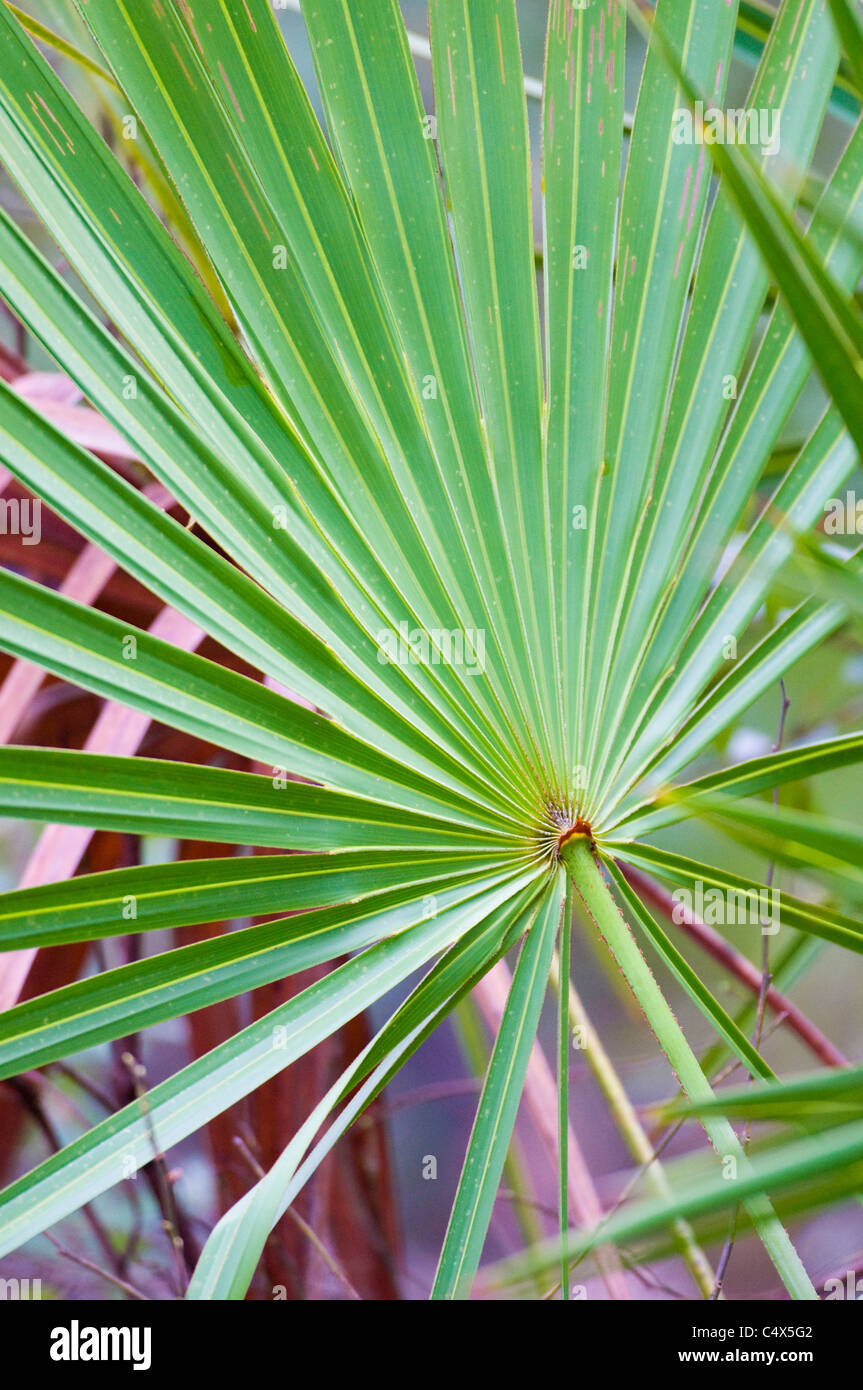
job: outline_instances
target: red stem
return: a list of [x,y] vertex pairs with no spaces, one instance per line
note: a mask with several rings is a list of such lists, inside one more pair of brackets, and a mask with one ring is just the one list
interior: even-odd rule
[[[726,942],[722,936],[690,910],[675,902],[670,893],[642,871],[620,863],[623,874],[642,898],[660,911],[669,921],[681,927],[690,938],[758,996],[762,988],[762,974],[756,966]],[[849,1066],[848,1060],[821,1030],[789,999],[770,983],[765,994],[765,1002],[774,1013],[783,1015],[783,1019],[820,1061],[831,1067]],[[678,922],[673,914],[675,907],[677,911]]]

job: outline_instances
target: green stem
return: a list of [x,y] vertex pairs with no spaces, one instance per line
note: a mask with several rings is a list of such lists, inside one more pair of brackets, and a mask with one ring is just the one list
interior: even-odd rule
[[[566,1239],[569,1228],[569,1205],[568,1201],[569,1175],[568,1135],[569,1127],[569,1017],[566,991],[560,988],[558,979],[558,1020],[557,1054],[558,1068],[559,1226],[562,1244]],[[571,938],[571,909],[572,889],[566,896],[560,930],[559,957],[553,956],[552,977],[556,968],[567,982],[570,977]],[[569,1264],[564,1254],[561,1266],[561,1300],[567,1302],[570,1297]]]
[[[708,1100],[714,1093],[617,905],[597,863],[589,837],[575,833],[562,846],[562,860],[589,915],[608,946],[690,1101]],[[747,1199],[746,1207],[790,1297],[802,1300],[817,1300],[817,1294],[792,1243],[767,1197],[762,1195]],[[704,1116],[702,1122],[710,1140],[719,1155],[733,1158],[741,1175],[751,1171],[740,1142],[728,1121],[718,1116]]]
[[[662,1165],[616,1070],[601,1041],[574,986],[570,980],[568,1004],[568,1023],[571,1030],[579,1029],[583,1037],[582,1050],[588,1065],[609,1107],[618,1129],[635,1161],[643,1167],[645,1182],[657,1197],[670,1197],[671,1189]],[[699,1290],[705,1298],[710,1298],[714,1285],[714,1274],[710,1263],[698,1243],[688,1221],[678,1218],[672,1224],[672,1232],[675,1243]],[[559,992],[558,963],[555,959],[552,968],[552,986]]]

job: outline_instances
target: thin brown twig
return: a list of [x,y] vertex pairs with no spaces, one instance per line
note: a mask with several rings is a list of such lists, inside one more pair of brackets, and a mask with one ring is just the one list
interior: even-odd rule
[[[7,1078],[5,1083],[14,1091],[41,1131],[53,1152],[59,1152],[63,1147],[62,1143],[42,1105],[42,1100],[31,1077],[26,1074],[15,1078]],[[95,1211],[89,1204],[82,1207],[82,1213],[105,1256],[110,1262],[117,1264],[118,1256],[107,1231]],[[33,1073],[40,1081],[44,1080],[39,1073]]]
[[130,1075],[141,1114],[144,1120],[153,1151],[153,1160],[157,1177],[158,1192],[162,1213],[162,1225],[169,1240],[174,1266],[177,1289],[180,1296],[184,1296],[187,1284],[187,1273],[183,1250],[183,1242],[179,1228],[180,1224],[172,1177],[168,1170],[164,1154],[158,1145],[145,1083],[147,1069],[129,1052],[123,1052],[121,1059]]
[[636,1279],[646,1287],[655,1289],[674,1299],[682,1301],[690,1301],[687,1294],[673,1288],[658,1277],[654,1270],[646,1268],[639,1264],[637,1260],[629,1256],[626,1251],[622,1249],[621,1258],[625,1267],[633,1274]]
[[[121,1278],[128,1265],[140,1238],[141,1222],[141,1206],[138,1194],[133,1185],[124,1183],[132,1212],[132,1226],[122,1250],[116,1251],[110,1237],[101,1224],[94,1210],[87,1206],[82,1209],[106,1254],[114,1260],[116,1276]],[[71,1066],[58,1061],[45,1070],[26,1073],[22,1079],[33,1086],[40,1085],[54,1088],[67,1104],[74,1104],[48,1071],[58,1070],[82,1088],[112,1114],[116,1111],[116,1103],[108,1094]],[[40,1122],[40,1126],[49,1138],[55,1151],[59,1151],[60,1142],[50,1126]],[[74,1105],[75,1110],[85,1127],[90,1122],[78,1106]]]
[[47,1237],[61,1256],[99,1276],[126,1292],[132,1298],[143,1301],[152,1301],[150,1297],[130,1283],[93,1262],[63,1246],[59,1241],[48,1232],[46,1232]]
[[66,1076],[95,1100],[110,1113],[114,1113],[116,1109],[116,1104],[111,1096],[88,1077],[64,1061],[58,1060],[50,1064],[51,1069],[57,1071]]
[[[651,1165],[660,1157],[685,1123],[688,1117],[684,1115],[674,1121],[654,1139],[651,1157],[638,1167],[624,1185],[603,1219],[608,1221],[618,1212]],[[713,1078],[712,1084],[717,1085],[731,1076],[744,1064],[738,1059],[734,1059]],[[770,1036],[784,1021],[780,1015],[768,1028],[765,1038]],[[572,1262],[571,1270],[576,1268],[589,1252],[585,1252]],[[551,1297],[560,1285],[556,1284],[545,1297]]]

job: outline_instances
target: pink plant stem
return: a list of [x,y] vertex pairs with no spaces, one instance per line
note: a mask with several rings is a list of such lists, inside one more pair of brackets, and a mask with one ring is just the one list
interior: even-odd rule
[[[673,924],[681,927],[686,934],[758,996],[762,989],[762,971],[727,943],[722,936],[687,908],[677,914],[681,921],[676,921],[672,913],[677,906],[670,893],[641,871],[627,865],[619,864],[622,872],[641,897],[656,908]],[[850,1062],[821,1030],[788,998],[771,984],[765,992],[765,1003],[775,1014],[784,1016],[781,1021],[789,1026],[820,1061],[831,1067],[846,1067]]]
[[[542,1049],[535,1043],[530,1056],[523,1095],[523,1100],[552,1165],[556,1166],[558,1154],[556,1083]],[[577,1223],[584,1228],[596,1227],[605,1214],[575,1133],[569,1125],[569,1198]],[[499,1027],[511,984],[511,974],[505,961],[499,961],[474,988],[475,1002],[489,1030],[495,1035]],[[631,1297],[626,1278],[615,1250],[607,1245],[596,1249],[596,1262],[611,1299],[626,1300]]]

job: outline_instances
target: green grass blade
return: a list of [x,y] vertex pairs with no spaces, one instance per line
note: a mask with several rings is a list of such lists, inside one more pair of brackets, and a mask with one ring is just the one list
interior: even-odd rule
[[272,913],[286,913],[366,898],[395,888],[421,885],[431,904],[437,885],[445,886],[455,879],[468,881],[493,868],[505,868],[504,856],[441,855],[436,849],[220,857],[146,865],[88,874],[59,882],[0,893],[0,951],[34,948]]
[[860,17],[859,8],[852,0],[828,0],[828,5],[837,33],[854,76],[855,86],[855,94],[859,100],[863,100],[863,24]]
[[449,500],[456,523],[452,541],[462,546],[473,570],[505,660],[498,682],[512,728],[523,749],[535,758],[535,732],[527,715],[533,706],[522,653],[519,611],[511,568],[499,560],[506,552],[495,481],[482,426],[435,152],[433,119],[426,116],[397,0],[304,0],[303,10],[331,136],[349,180],[351,192],[375,266],[381,295],[385,298],[414,381],[422,383],[421,404],[426,428],[436,455],[449,474]]
[[[487,829],[388,807],[373,799],[364,799],[286,778],[280,768],[270,777],[162,760],[116,757],[80,751],[4,746],[0,750],[0,810],[7,816],[136,833],[303,850],[336,848],[427,849],[434,845],[443,851],[476,850],[485,854],[493,847]],[[502,838],[495,847],[520,851],[529,848],[529,842]]]
[[439,915],[406,934],[385,940],[333,971],[282,1006],[148,1092],[149,1121],[143,1117],[136,1102],[112,1116],[11,1185],[0,1195],[0,1252],[7,1253],[123,1179],[125,1159],[142,1165],[152,1159],[152,1132],[164,1152],[295,1060],[398,984],[475,923],[511,897],[517,885],[508,885],[460,908]]
[[[78,684],[232,751],[360,795],[378,795],[399,802],[396,783],[404,781],[405,804],[436,814],[451,797],[454,810],[463,799],[454,794],[434,795],[434,782],[407,771],[344,732],[335,723],[230,670],[171,645],[4,570],[0,575],[0,646]],[[470,821],[476,813],[471,800],[465,797],[461,806]]]
[[[798,229],[768,181],[761,174],[746,146],[715,142],[708,146],[718,169],[753,234],[813,356],[815,364],[860,452],[863,452],[863,393],[860,388],[863,369],[863,321]],[[648,25],[651,39],[681,85],[690,104],[703,98],[698,86],[683,70],[673,45],[658,22]],[[644,27],[646,23],[639,15],[638,22]]]
[[[715,792],[697,796],[698,814],[716,823],[733,835],[781,862],[806,869],[814,869],[835,879],[859,901],[863,885],[863,832],[856,826],[825,816],[774,805],[758,800],[737,801],[734,797]],[[672,796],[688,799],[681,789],[676,789]]]
[[725,1089],[710,1102],[676,1107],[688,1113],[716,1110],[731,1116],[748,1116],[760,1120],[782,1120],[795,1124],[817,1120],[826,1125],[860,1118],[863,1111],[863,1069],[857,1067],[832,1073],[822,1071],[806,1076],[773,1082],[769,1085],[743,1088],[735,1087]]
[[[325,908],[242,929],[101,972],[95,980],[87,978],[14,1006],[0,1015],[0,1077],[13,1076],[101,1043],[122,1037],[356,951],[364,950],[383,938],[408,931],[430,915],[425,885],[408,884],[372,902]],[[444,913],[473,900],[513,878],[512,868],[459,887],[437,887],[434,911]]]
[[435,1300],[467,1296],[480,1259],[515,1120],[523,1083],[541,1012],[564,898],[559,881],[549,893],[524,941],[482,1091],[431,1295]]
[[[644,844],[609,845],[609,851],[618,860],[635,866],[664,879],[677,889],[684,887],[697,893],[699,886],[705,901],[705,917],[710,920],[718,892],[723,903],[732,903],[743,918],[752,926],[760,925],[760,919],[769,909],[769,896],[764,884],[734,873],[725,867],[720,868]],[[863,952],[863,925],[851,917],[837,912],[824,904],[806,901],[782,890],[779,911],[782,924],[806,934],[859,953]],[[719,921],[724,920],[725,907]]]
[[[195,1299],[234,1298],[243,1297],[270,1230],[292,1202],[341,1135],[390,1080],[475,981],[476,977],[503,953],[514,932],[524,928],[523,893],[479,924],[452,946],[327,1093],[267,1175],[221,1219],[208,1238],[186,1296]],[[356,1091],[303,1162],[299,1161],[329,1110],[352,1093]],[[357,1091],[355,1083],[367,1076]]]
[[[717,197],[707,221],[668,406],[668,414],[652,480],[651,504],[639,519],[635,558],[618,620],[625,624],[607,691],[601,760],[603,768],[618,744],[618,730],[634,678],[655,630],[657,617],[680,559],[680,553],[711,469],[722,426],[729,411],[729,383],[736,387],[769,285],[768,269],[733,200],[726,194],[720,181]],[[746,105],[753,112],[768,110],[776,148],[761,141],[760,167],[765,173],[773,169],[780,151],[785,178],[779,195],[791,206],[795,190],[794,171],[808,168],[830,91],[838,57],[828,18],[817,0],[804,0],[804,4],[784,5],[772,29]],[[689,147],[694,158],[698,148],[700,162],[708,158],[703,145]],[[678,224],[682,226],[686,199],[679,208]]]
[[[715,1170],[709,1174],[701,1172],[685,1185],[679,1183],[670,1199],[646,1200],[618,1213],[588,1235],[570,1235],[563,1256],[574,1261],[602,1241],[626,1242],[681,1217],[690,1218],[734,1205],[739,1202],[766,1201],[766,1194],[780,1193],[795,1184],[811,1184],[815,1175],[847,1172],[845,1182],[837,1185],[834,1201],[844,1195],[850,1195],[859,1187],[863,1154],[863,1121],[836,1129],[829,1136],[820,1135],[785,1143],[745,1164],[732,1183]],[[502,1261],[487,1272],[488,1282],[496,1285],[534,1276],[554,1268],[562,1257],[559,1240],[548,1241],[523,1255]],[[807,1297],[818,1298],[813,1289]]]
[[[621,627],[620,614],[637,554],[638,524],[650,494],[654,456],[661,439],[665,399],[671,382],[678,336],[710,181],[704,175],[705,150],[674,143],[670,136],[680,97],[675,79],[657,54],[647,52],[629,147],[619,218],[603,469],[596,475],[590,509],[594,538],[591,557],[590,645],[583,733],[589,808],[595,809],[606,691]],[[660,0],[659,10],[694,81],[722,101],[734,32],[735,6],[714,5],[710,0],[696,0],[685,6]]]
[[543,242],[546,374],[546,401],[544,425],[544,475],[550,555],[555,650],[560,646],[559,669],[555,670],[563,729],[565,775],[570,787],[576,782],[576,731],[582,720],[583,681],[570,679],[570,671],[586,667],[590,594],[590,512],[595,478],[602,472],[607,394],[610,302],[623,130],[623,96],[625,60],[625,14],[620,10],[611,24],[602,17],[604,49],[600,58],[596,12],[551,3],[548,12],[542,124]]
[[684,784],[680,790],[686,798],[685,804],[656,806],[657,801],[666,799],[661,789],[646,799],[630,813],[614,825],[614,838],[622,836],[640,838],[680,819],[682,814],[697,814],[697,797],[702,792],[708,794],[718,792],[741,797],[841,767],[852,766],[863,759],[863,733],[851,733],[834,739],[814,742],[768,754],[707,775]]
[[461,285],[479,392],[492,461],[501,527],[521,615],[524,658],[529,675],[529,705],[540,746],[542,775],[557,795],[561,750],[551,733],[553,712],[559,708],[547,634],[554,632],[547,565],[536,565],[531,547],[548,534],[546,508],[541,490],[526,483],[541,473],[542,375],[530,205],[530,156],[520,48],[514,0],[476,8],[460,0],[431,0],[429,22],[439,138],[448,203],[451,209]]

